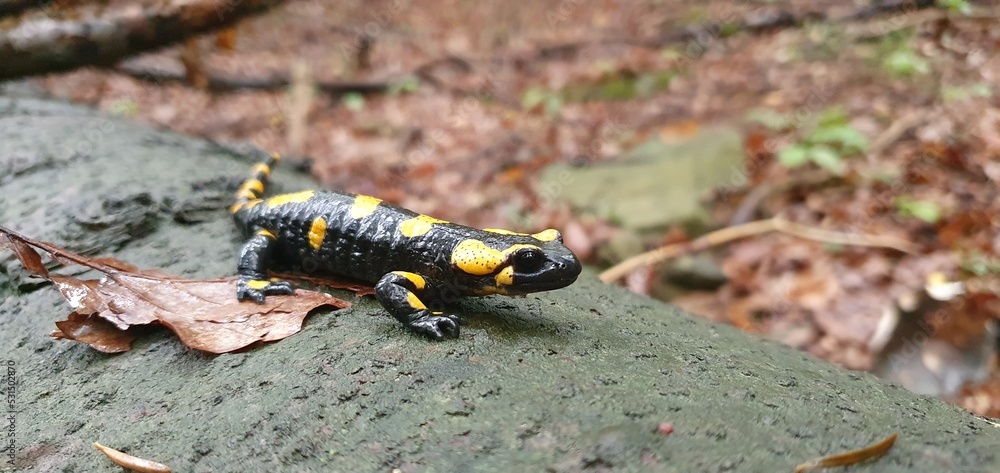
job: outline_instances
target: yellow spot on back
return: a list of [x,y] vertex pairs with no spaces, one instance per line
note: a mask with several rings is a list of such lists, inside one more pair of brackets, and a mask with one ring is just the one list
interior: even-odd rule
[[400,232],[405,236],[411,238],[420,236],[425,234],[431,229],[434,224],[443,223],[448,223],[448,222],[425,215],[419,215],[401,223],[399,229]]
[[264,280],[252,280],[247,283],[248,287],[255,290],[262,290],[266,288],[270,283],[270,281]]
[[[539,248],[534,245],[521,244],[513,245],[502,251],[491,248],[481,241],[473,239],[465,239],[457,245],[451,256],[451,263],[456,267],[466,273],[479,276],[490,274],[494,272],[507,261],[509,255],[522,248]],[[510,275],[513,276],[512,269]]]
[[507,235],[513,235],[526,236],[527,234],[512,231],[504,229],[494,228],[485,228],[484,231],[498,234]]
[[426,287],[426,282],[424,278],[417,274],[409,272],[401,271],[394,271],[393,273],[404,277],[410,281],[414,286],[418,290],[422,290]]
[[423,302],[412,292],[407,292],[407,303],[413,308],[422,310],[427,308]]
[[497,274],[495,278],[497,286],[508,286],[514,284],[513,277],[514,270],[513,266],[508,266],[502,270]]
[[554,229],[547,229],[540,232],[530,235],[539,241],[548,242],[554,241],[561,238],[560,232]]
[[483,231],[505,235],[526,236],[530,236],[540,241],[547,242],[554,241],[561,238],[561,234],[555,229],[547,229],[537,233],[529,234],[516,232],[504,229],[492,228],[487,228]]
[[313,221],[310,229],[308,233],[308,238],[310,245],[314,250],[318,250],[321,248],[325,235],[327,226],[325,220],[321,217],[317,217]]
[[362,195],[357,195],[351,208],[349,214],[352,219],[361,219],[373,213],[382,201],[382,200],[374,197]]
[[248,209],[252,208],[260,203],[262,201],[259,199],[254,199],[247,202],[239,202],[233,205],[229,209],[230,213],[235,213],[242,209]]
[[504,262],[504,258],[503,253],[486,245],[482,241],[471,239],[466,239],[459,243],[453,252],[451,260],[452,264],[467,274],[480,275],[485,275],[491,273]]
[[275,152],[272,152],[271,155],[272,159],[277,163],[281,161],[282,157],[279,153]]
[[255,233],[272,239],[276,239],[276,237],[271,231],[264,229],[259,230]]
[[266,200],[268,207],[273,208],[289,203],[298,203],[307,201],[314,195],[315,191],[310,190],[306,191],[302,191],[294,193],[277,195]]

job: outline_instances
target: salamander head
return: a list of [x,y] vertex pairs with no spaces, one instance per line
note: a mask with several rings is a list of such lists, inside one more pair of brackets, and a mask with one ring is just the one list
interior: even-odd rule
[[467,239],[459,243],[452,255],[452,263],[458,270],[477,277],[477,293],[484,294],[520,295],[562,288],[574,283],[582,269],[579,259],[564,245],[558,231],[551,229],[531,235],[495,230],[486,230],[494,234],[483,240]]
[[520,248],[513,252],[508,263],[494,279],[498,289],[502,289],[502,293],[513,295],[552,290],[565,287],[575,282],[582,269],[580,262],[574,254],[560,242],[546,242],[538,247],[527,246]]

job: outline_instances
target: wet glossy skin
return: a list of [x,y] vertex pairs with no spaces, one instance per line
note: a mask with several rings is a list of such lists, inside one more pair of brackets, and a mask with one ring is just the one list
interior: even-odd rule
[[444,304],[460,297],[494,294],[518,295],[561,288],[573,283],[581,271],[580,263],[573,253],[563,245],[561,235],[552,229],[530,235],[496,229],[482,230],[451,223],[415,213],[372,197],[325,191],[305,191],[261,199],[271,168],[278,161],[275,157],[254,167],[254,175],[241,186],[236,202],[230,209],[238,226],[248,238],[241,254],[237,297],[262,302],[268,294],[290,294],[293,288],[287,282],[266,280],[267,269],[279,269],[307,274],[334,274],[376,283],[376,297],[391,314],[412,330],[434,339],[459,336],[458,317],[443,313]]

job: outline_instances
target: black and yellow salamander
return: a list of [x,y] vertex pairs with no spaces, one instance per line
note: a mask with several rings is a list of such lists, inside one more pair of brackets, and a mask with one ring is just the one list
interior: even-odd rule
[[242,249],[238,267],[237,298],[262,303],[267,295],[290,294],[295,292],[289,282],[267,279],[267,269],[279,269],[305,274],[346,276],[375,284],[375,297],[390,314],[413,331],[438,340],[459,335],[459,316],[444,313],[444,305],[460,297],[496,294],[519,295],[562,288],[574,282],[581,271],[580,261],[563,243],[559,231],[548,229],[532,235],[497,229],[476,229],[421,215],[373,197],[338,192],[310,190],[262,198],[271,170],[281,158],[276,154],[254,166],[252,177],[242,184],[230,209],[237,225],[248,239]]

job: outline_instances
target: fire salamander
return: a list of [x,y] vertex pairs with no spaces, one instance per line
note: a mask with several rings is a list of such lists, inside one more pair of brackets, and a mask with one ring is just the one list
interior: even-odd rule
[[295,291],[288,282],[266,278],[267,269],[279,268],[299,273],[340,275],[376,284],[375,297],[387,311],[412,331],[436,340],[458,337],[460,317],[444,313],[444,304],[461,297],[496,294],[519,295],[562,288],[574,282],[581,271],[580,261],[563,243],[560,233],[553,229],[527,234],[497,229],[476,229],[421,215],[373,197],[336,192],[310,190],[262,198],[272,169],[281,158],[276,154],[253,167],[253,176],[242,184],[230,209],[236,223],[248,240],[243,247],[238,266],[237,298],[262,303],[267,295],[291,294]]

